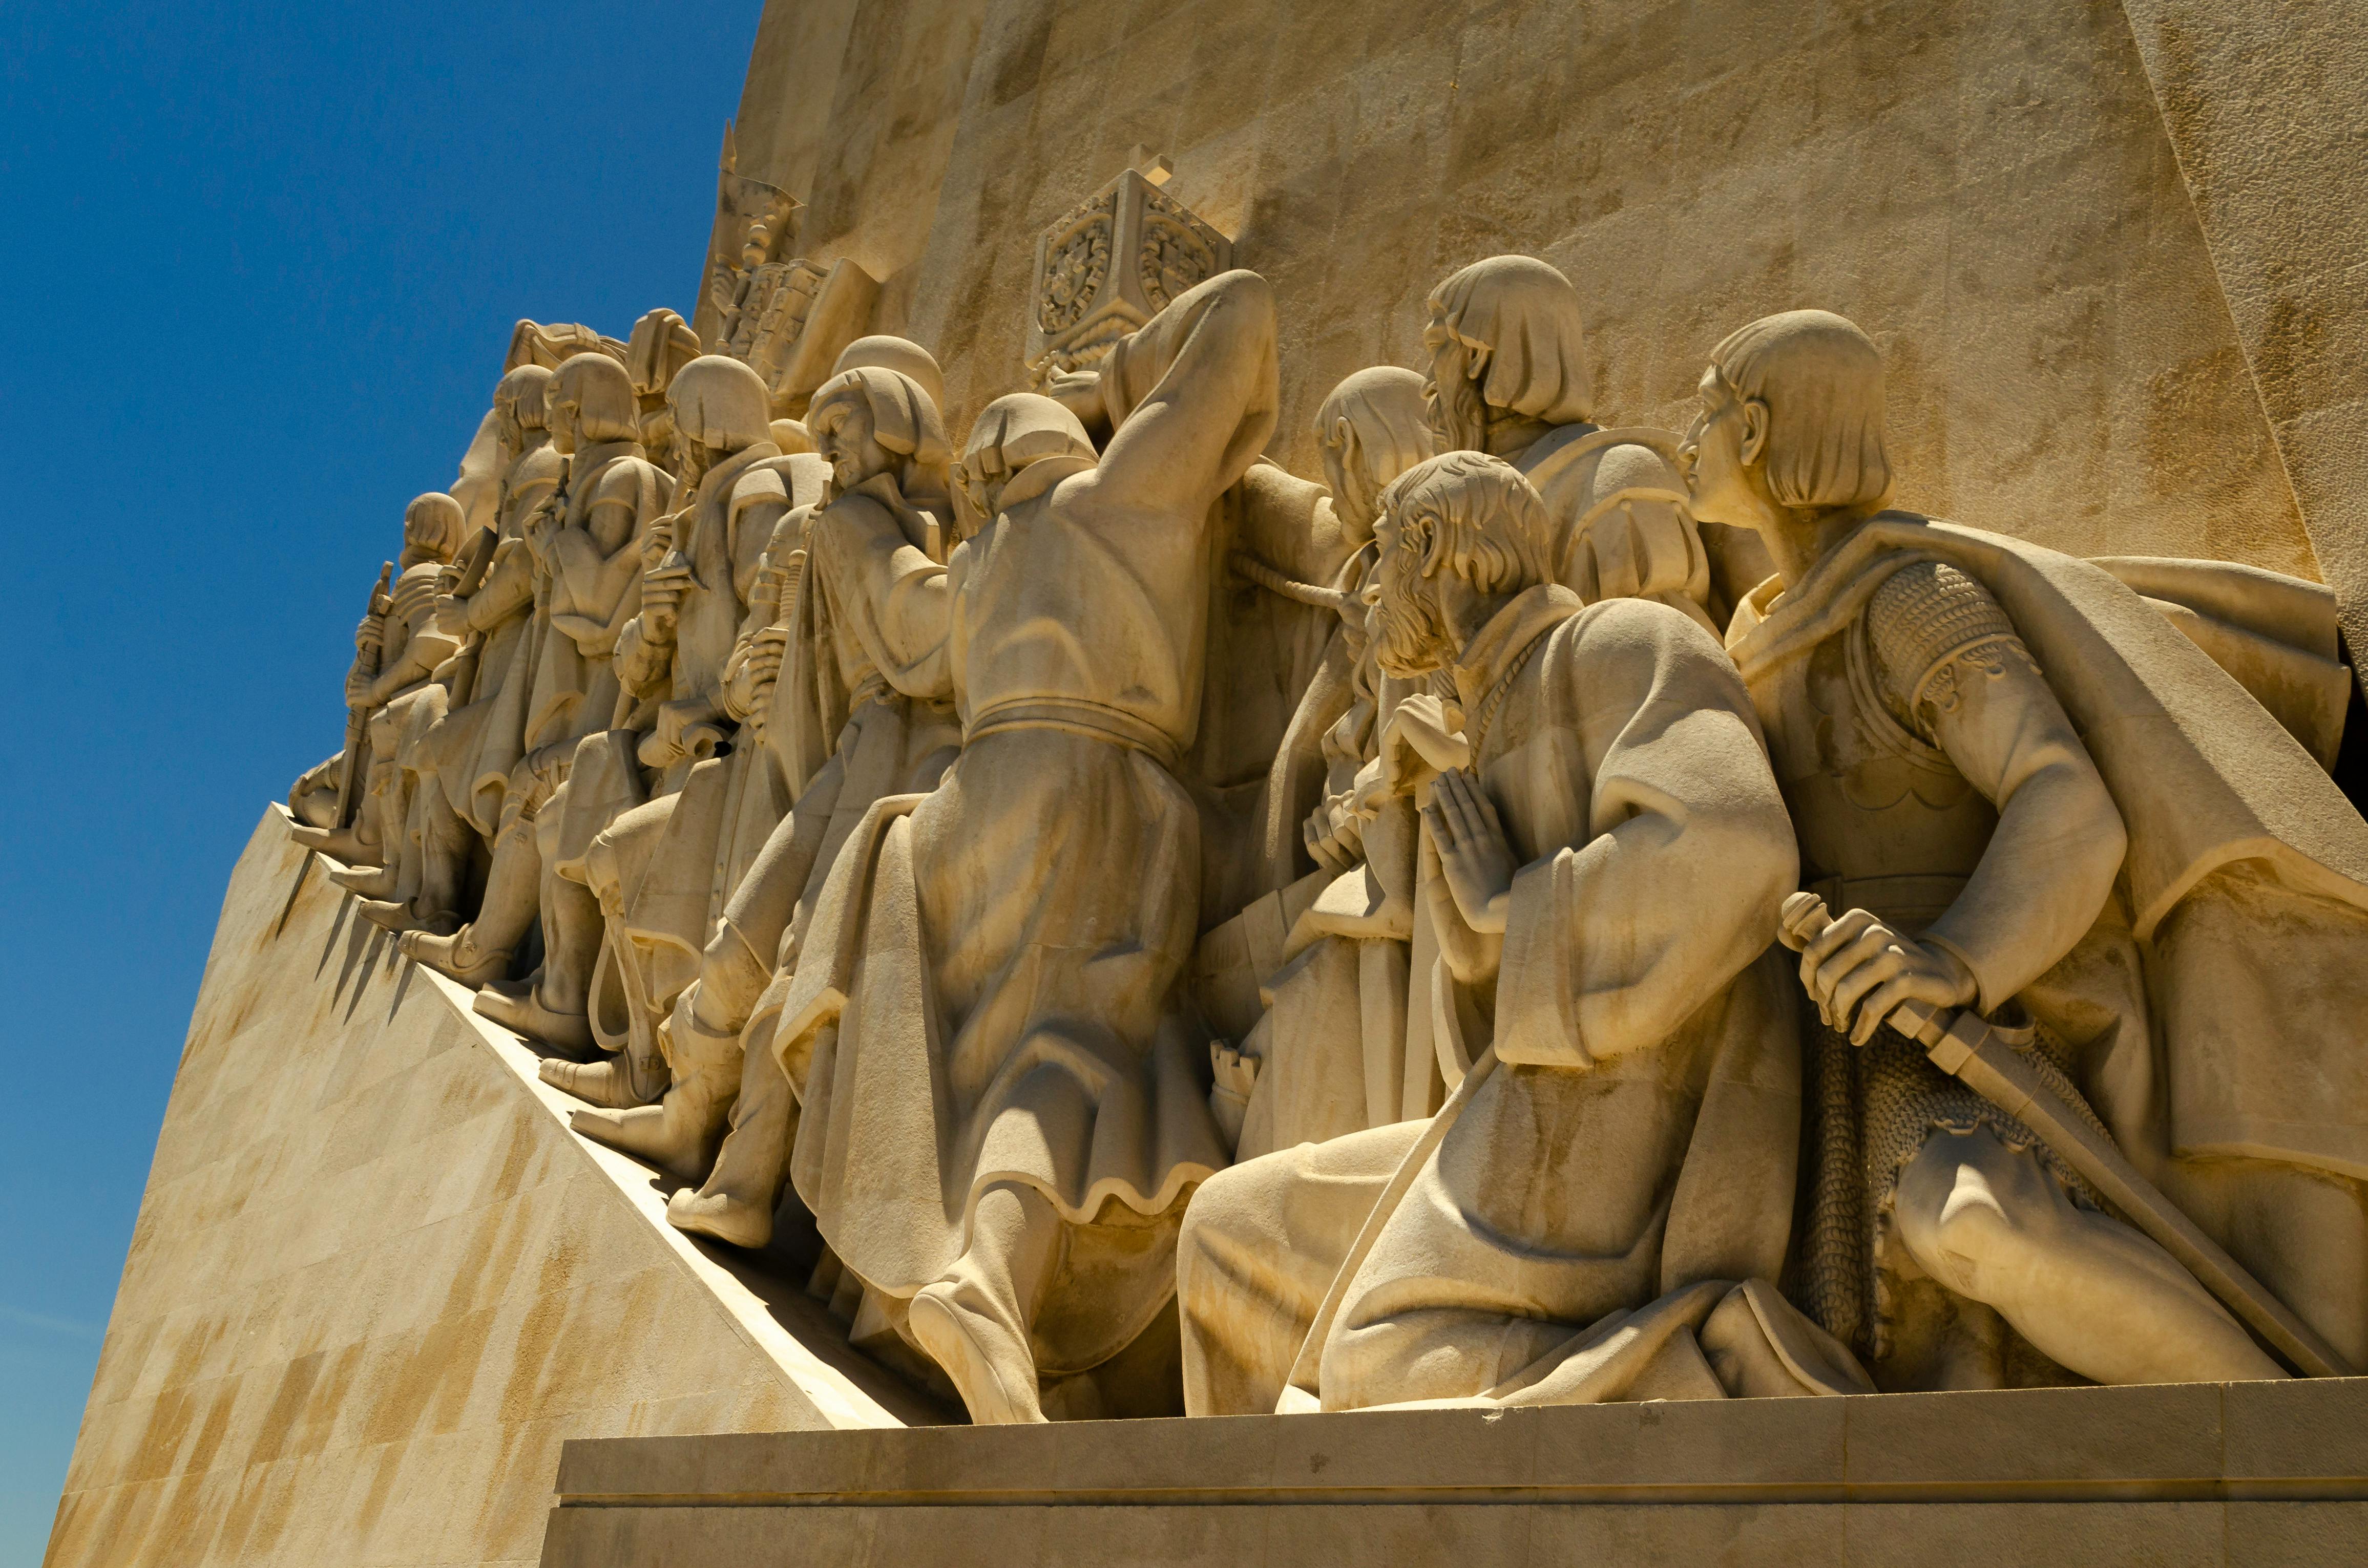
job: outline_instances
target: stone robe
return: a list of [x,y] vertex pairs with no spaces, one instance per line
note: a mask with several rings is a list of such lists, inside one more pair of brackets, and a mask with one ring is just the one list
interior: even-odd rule
[[[951,562],[953,674],[966,745],[935,792],[880,802],[842,851],[822,894],[774,1040],[804,1101],[791,1169],[797,1188],[845,1266],[881,1294],[903,1299],[944,1273],[964,1249],[973,1201],[987,1184],[1016,1181],[1042,1191],[1073,1229],[1063,1268],[1034,1326],[1039,1370],[1047,1375],[1087,1369],[1125,1347],[1158,1312],[1172,1289],[1173,1210],[1185,1192],[1227,1159],[1206,1104],[1205,1042],[1189,1017],[1179,982],[1198,928],[1200,871],[1197,809],[1172,770],[1195,739],[1215,537],[1211,510],[1270,434],[1277,400],[1272,298],[1262,278],[1235,271],[1192,289],[1112,352],[1102,382],[1116,430],[1099,465],[1037,463],[1006,486],[1001,515]],[[1041,468],[1058,482],[1023,485]]]
[[[734,741],[723,756],[655,758],[635,729],[619,729],[599,745],[602,790],[575,801],[563,857],[580,843],[582,879],[599,899],[607,920],[603,963],[638,968],[625,994],[641,997],[652,1022],[697,973],[699,959],[732,885],[732,830],[753,776],[762,789],[764,763],[759,748],[743,745],[724,704],[725,671],[746,620],[756,575],[778,523],[794,505],[818,500],[827,466],[811,454],[783,455],[768,440],[727,458],[705,477],[677,543],[692,566],[693,585],[684,595],[670,651],[645,643],[622,650],[619,663],[634,675],[633,688],[706,710],[715,733]],[[642,767],[655,768],[655,799],[640,799],[644,774],[624,756],[628,739],[638,740]]]
[[[1189,1404],[1198,1413],[1251,1409],[1290,1364],[1302,1406],[1344,1409],[1428,1399],[1523,1403],[1861,1386],[1847,1358],[1783,1311],[1771,1288],[1788,1244],[1799,1112],[1798,1062],[1783,961],[1767,942],[1796,870],[1791,831],[1741,683],[1691,618],[1631,599],[1583,608],[1566,588],[1531,587],[1489,622],[1454,670],[1480,785],[1497,807],[1518,862],[1497,972],[1440,977],[1438,1008],[1476,1059],[1448,1107],[1433,1119],[1278,1153],[1212,1179],[1194,1201],[1179,1261]],[[1306,1299],[1315,1269],[1271,1263],[1246,1242],[1286,1234],[1336,1268],[1320,1308]],[[1726,1375],[1713,1375],[1700,1346],[1725,1346]]]

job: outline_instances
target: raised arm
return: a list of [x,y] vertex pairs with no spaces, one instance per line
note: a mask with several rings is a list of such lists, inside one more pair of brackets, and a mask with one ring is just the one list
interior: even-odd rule
[[1270,287],[1258,274],[1235,269],[1195,286],[1115,347],[1101,374],[1101,396],[1114,430],[1099,465],[1101,483],[1116,482],[1131,503],[1162,510],[1203,511],[1243,475],[1273,431],[1279,403],[1275,312]]

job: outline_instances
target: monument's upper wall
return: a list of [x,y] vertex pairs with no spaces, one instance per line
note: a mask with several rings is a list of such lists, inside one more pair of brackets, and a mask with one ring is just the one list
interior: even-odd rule
[[821,262],[848,256],[885,281],[874,329],[910,333],[945,362],[951,426],[1019,381],[1037,233],[1144,153],[1174,160],[1169,193],[1235,239],[1236,261],[1267,276],[1279,296],[1285,406],[1273,454],[1310,472],[1309,421],[1324,391],[1361,364],[1417,364],[1425,292],[1459,265],[1500,251],[1542,255],[1579,283],[1598,358],[1599,417],[1683,426],[1703,357],[1725,332],[1771,310],[1820,305],[1860,320],[1884,347],[1905,505],[2034,538],[2073,552],[2218,556],[2317,576],[2314,554],[2133,28],[2121,6],[1930,0],[1852,9],[1722,1],[1638,8],[1582,0],[1485,6],[1211,0],[1149,7],[1082,0],[912,0],[893,6],[804,0],[767,6],[739,121],[740,166],[806,201],[798,248]]

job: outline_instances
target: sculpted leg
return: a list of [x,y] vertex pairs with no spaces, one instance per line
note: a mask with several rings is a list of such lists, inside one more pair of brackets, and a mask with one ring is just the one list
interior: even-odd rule
[[1366,1218],[1426,1124],[1410,1119],[1318,1143],[1301,1143],[1220,1171],[1201,1185],[1187,1210],[1178,1244],[1177,1278],[1186,1408],[1188,1415],[1272,1413],[1318,1309]]
[[[555,791],[534,821],[545,960],[535,984],[523,994],[513,996],[490,986],[479,992],[473,1010],[519,1033],[572,1051],[589,1051],[594,1047],[588,1015],[589,986],[603,929],[603,918],[596,899],[585,885],[559,877],[553,869],[562,797]],[[571,1063],[545,1062],[544,1078],[581,1095],[578,1085],[553,1076],[553,1070]],[[648,1093],[629,1100],[602,1099],[595,1103],[625,1104],[647,1103],[664,1085],[662,1077]]]
[[507,974],[516,947],[534,923],[540,909],[541,857],[536,848],[533,820],[520,817],[513,808],[496,840],[483,902],[476,918],[450,937],[423,932],[405,933],[398,944],[404,954],[471,986],[483,986]]
[[1918,1264],[1951,1290],[1993,1307],[2041,1351],[2082,1376],[2104,1384],[2282,1379],[2280,1368],[2167,1252],[2126,1223],[2075,1205],[2032,1152],[2009,1150],[1985,1128],[1967,1134],[1935,1131],[1903,1172],[1896,1197],[1900,1237]]
[[[737,1089],[723,1104],[730,1128],[699,1190],[676,1193],[668,1203],[668,1220],[678,1228],[744,1247],[763,1247],[771,1238],[773,1212],[780,1200],[790,1142],[795,1129],[796,1101],[791,1084],[771,1047],[769,1028],[736,1055]],[[769,976],[766,966],[728,923],[705,951],[700,978],[685,995],[693,1027],[739,1039]]]
[[1044,1422],[1029,1333],[1061,1251],[1062,1222],[1053,1202],[1032,1187],[996,1184],[977,1199],[969,1246],[947,1275],[916,1293],[908,1312],[912,1334],[952,1380],[976,1425]]
[[578,1133],[656,1164],[684,1181],[702,1179],[712,1166],[742,1072],[738,1030],[702,1028],[692,1006],[678,1001],[663,1037],[671,1080],[658,1104],[620,1109],[589,1108],[574,1111],[570,1124]]

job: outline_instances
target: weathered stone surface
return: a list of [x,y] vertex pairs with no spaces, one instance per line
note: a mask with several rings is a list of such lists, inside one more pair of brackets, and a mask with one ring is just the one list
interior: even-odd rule
[[[2120,7],[1969,0],[1770,10],[1738,0],[1634,8],[1588,0],[1471,6],[1209,0],[1121,8],[1089,0],[916,0],[855,24],[836,67],[771,6],[750,78],[834,93],[830,156],[784,157],[782,183],[806,200],[805,255],[855,256],[885,285],[874,327],[927,342],[946,364],[950,428],[1013,384],[1022,359],[1034,235],[1148,149],[1174,161],[1168,194],[1235,238],[1236,258],[1276,287],[1284,394],[1275,456],[1309,472],[1309,419],[1328,388],[1366,364],[1418,364],[1425,291],[1460,265],[1501,250],[1543,256],[1579,284],[1599,362],[1599,404],[1618,422],[1683,426],[1703,356],[1732,327],[1774,310],[1814,305],[1861,321],[1885,348],[1907,506],[2013,530],[2067,552],[2211,555],[2314,576],[2312,550],[2284,474],[2132,30]],[[2246,79],[2359,83],[2265,6],[2209,37],[2248,51]],[[2265,256],[2317,256],[2343,182],[2315,202],[2285,207],[2283,179],[2230,176],[2233,226],[2274,208],[2283,227],[2254,230]],[[2233,77],[2191,73],[2231,131]],[[2319,121],[2335,172],[2344,136],[2342,116]]]
[[268,809],[233,877],[46,1561],[53,1568],[123,1563],[446,1564],[534,1561],[561,1444],[570,1437],[799,1429],[931,1416],[846,1350],[837,1328],[794,1290],[719,1266],[663,1221],[663,1198],[646,1172],[566,1132],[563,1096],[534,1085],[532,1053],[468,1012],[465,993],[404,960],[288,838],[284,812]]
[[2368,1422],[2368,1379],[2303,1383],[2203,1385],[1236,1418],[929,1433],[804,1434],[568,1444],[543,1558],[544,1568],[632,1568],[688,1561],[720,1568],[840,1560],[1137,1564],[1457,1562],[1495,1566],[1574,1562],[2123,1564],[2164,1568],[2273,1563],[2297,1568],[2353,1562],[2368,1516],[2368,1476],[2356,1446],[2322,1437]]

